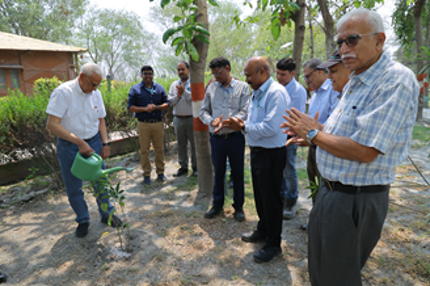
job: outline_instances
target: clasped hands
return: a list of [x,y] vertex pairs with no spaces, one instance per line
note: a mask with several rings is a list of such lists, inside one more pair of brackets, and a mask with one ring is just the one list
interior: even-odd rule
[[244,125],[243,120],[239,118],[230,117],[229,116],[227,120],[221,120],[223,119],[223,115],[218,118],[216,118],[211,122],[211,126],[215,127],[214,133],[218,133],[221,128],[225,127],[233,130],[238,131],[242,130]]
[[293,137],[286,141],[286,146],[287,146],[293,143],[299,146],[310,146],[306,139],[306,135],[310,130],[315,129],[320,130],[320,125],[318,122],[319,112],[316,113],[314,118],[308,115],[301,112],[295,108],[291,108],[291,110],[285,110],[289,116],[283,114],[283,118],[287,120],[285,123],[285,121],[279,126],[282,128],[289,128],[282,131]]
[[156,105],[154,104],[148,104],[146,107],[146,112],[150,113],[152,112],[156,109]]
[[182,83],[178,85],[176,85],[177,97],[179,97],[180,98],[183,94],[185,90],[185,83],[182,84]]

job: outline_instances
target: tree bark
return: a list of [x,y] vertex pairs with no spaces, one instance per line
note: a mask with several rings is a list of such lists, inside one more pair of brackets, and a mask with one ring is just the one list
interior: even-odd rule
[[296,63],[295,76],[296,80],[299,80],[302,63],[302,57],[304,41],[305,29],[306,31],[305,24],[305,16],[306,5],[305,0],[297,0],[296,3],[300,8],[300,10],[295,12],[292,18],[295,24],[294,46],[293,51],[293,58]]
[[[426,0],[416,0],[413,12],[414,18],[414,23],[417,53],[417,55],[424,50],[421,49],[424,45],[423,37],[422,22],[422,11],[424,7]],[[423,117],[424,94],[420,94],[419,99],[418,109],[416,121],[422,121]],[[424,66],[424,59],[417,59],[417,73],[419,74]]]
[[313,32],[312,19],[313,21],[312,13],[311,0],[310,0],[308,6],[307,4],[308,18],[310,34],[310,40],[311,46],[310,44],[311,54],[311,58],[314,58],[314,39]]
[[[325,42],[326,46],[326,60],[327,59],[333,54],[334,50],[334,49],[332,45],[334,38],[334,21],[332,17],[328,8],[327,1],[325,0],[317,0],[319,6],[324,20],[325,31],[326,37]],[[324,61],[325,59],[321,59]]]
[[[199,59],[196,63],[190,56],[190,78],[192,97],[192,102],[194,122],[194,136],[197,161],[198,175],[198,186],[199,192],[209,195],[212,193],[213,183],[213,179],[211,155],[210,147],[208,126],[204,125],[199,118],[198,115],[205,93],[204,84],[204,74],[208,50],[208,45],[198,40],[194,41],[194,45],[199,54]],[[196,12],[195,21],[204,24],[209,31],[209,26],[206,0],[194,0],[194,4],[199,8]]]

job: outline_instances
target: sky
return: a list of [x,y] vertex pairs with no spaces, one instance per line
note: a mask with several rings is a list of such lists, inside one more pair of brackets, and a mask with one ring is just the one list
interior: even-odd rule
[[[107,8],[111,9],[133,11],[139,15],[145,23],[146,26],[153,26],[154,30],[158,30],[157,26],[148,19],[149,12],[152,6],[160,5],[158,0],[151,2],[147,0],[89,0],[90,5],[96,5],[100,8]],[[387,40],[394,40],[395,36],[392,27],[391,16],[395,8],[394,0],[384,0],[385,4],[383,5],[378,5],[378,11],[384,20],[386,30]],[[390,54],[397,50],[397,47],[389,46],[388,45],[387,49]],[[252,13],[252,9],[251,9],[246,6],[244,14]],[[233,0],[240,5],[243,5],[243,0]]]

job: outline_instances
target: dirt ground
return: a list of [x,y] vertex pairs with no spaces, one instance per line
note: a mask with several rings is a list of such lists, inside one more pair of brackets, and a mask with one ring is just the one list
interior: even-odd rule
[[[129,246],[130,253],[120,251],[117,233],[114,229],[101,224],[94,199],[90,193],[86,195],[91,217],[89,233],[85,238],[76,238],[74,216],[63,190],[55,191],[41,183],[40,179],[0,188],[0,271],[9,275],[8,285],[248,285],[310,285],[307,269],[307,232],[299,230],[299,225],[306,222],[311,206],[305,179],[300,178],[299,212],[296,218],[283,223],[282,255],[265,264],[255,264],[252,254],[262,246],[241,242],[240,234],[253,230],[257,223],[249,176],[245,180],[248,188],[245,210],[247,217],[245,222],[239,223],[232,218],[233,209],[226,203],[224,216],[209,220],[202,218],[211,201],[210,197],[197,191],[197,179],[192,177],[173,178],[172,174],[177,170],[176,151],[173,145],[166,157],[166,184],[154,183],[148,187],[141,186],[142,179],[140,167],[131,155],[119,157],[109,160],[109,166],[125,165],[137,168],[131,173],[119,172],[113,182],[120,182],[125,192],[125,214],[119,213],[120,217],[130,223]],[[363,285],[430,285],[430,257],[429,218],[424,218],[430,211],[430,190],[408,160],[397,169],[397,181],[392,185],[389,211],[381,239],[363,270]],[[430,180],[430,166],[427,161],[430,153],[430,145],[419,145],[411,151],[411,157]],[[304,175],[305,159],[298,156],[298,170]],[[246,164],[249,168],[249,157]]]

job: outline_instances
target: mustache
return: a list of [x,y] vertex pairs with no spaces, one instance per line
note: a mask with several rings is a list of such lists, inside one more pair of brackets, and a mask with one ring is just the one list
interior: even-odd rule
[[343,60],[345,58],[356,58],[358,57],[354,54],[348,53],[350,54],[343,54],[341,58]]

